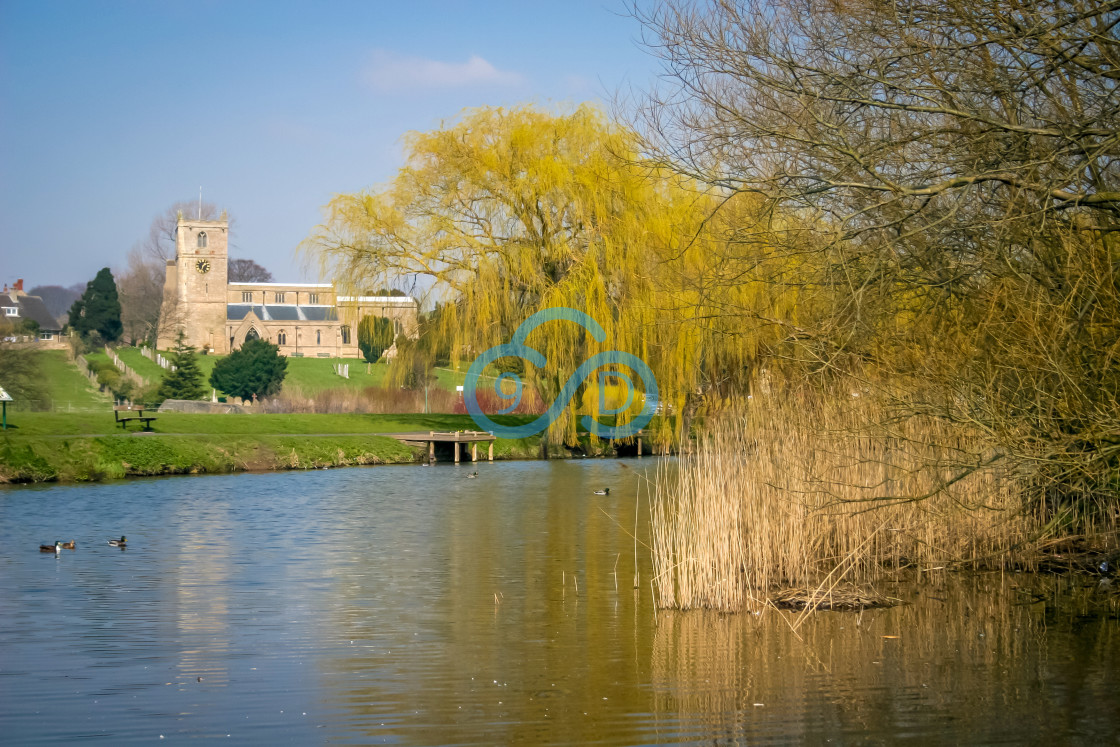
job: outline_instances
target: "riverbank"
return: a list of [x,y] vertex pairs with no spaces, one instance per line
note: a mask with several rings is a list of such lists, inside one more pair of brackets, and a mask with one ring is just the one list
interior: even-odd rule
[[[152,432],[123,431],[115,424],[111,412],[76,413],[18,413],[0,439],[0,483],[83,482],[141,476],[268,471],[418,462],[426,459],[426,450],[402,443],[386,434],[423,431],[475,430],[470,417],[458,415],[344,415],[286,414],[218,415],[174,413],[160,414]],[[494,449],[495,459],[535,459],[541,455],[540,436],[517,440],[497,439]],[[512,417],[509,424],[519,424],[524,418]]]

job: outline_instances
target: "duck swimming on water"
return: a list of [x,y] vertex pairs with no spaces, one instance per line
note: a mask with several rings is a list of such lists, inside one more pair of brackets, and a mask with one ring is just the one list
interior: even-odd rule
[[62,545],[61,541],[56,541],[55,545],[40,545],[39,548],[40,552],[52,552],[56,554],[60,553]]
[[609,495],[610,491],[610,488],[603,488],[605,489],[593,491],[595,495]]
[[126,547],[126,537],[122,535],[122,537],[118,540],[108,540],[108,545],[116,547]]
[[72,540],[70,541],[61,543],[61,547],[64,549],[75,550],[76,548],[76,540]]

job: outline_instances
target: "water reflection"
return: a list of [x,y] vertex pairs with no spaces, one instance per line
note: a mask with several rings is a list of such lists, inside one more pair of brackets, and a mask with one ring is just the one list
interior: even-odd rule
[[[623,518],[633,523],[636,478],[615,464],[599,463],[588,465],[509,465],[515,469],[482,470],[479,481],[452,480],[433,495],[419,493],[409,498],[423,522],[395,527],[394,535],[424,535],[404,557],[388,561],[381,574],[339,578],[349,602],[337,611],[338,634],[354,647],[322,662],[326,672],[349,675],[329,679],[331,687],[352,712],[345,722],[347,737],[359,742],[391,736],[412,743],[525,743],[589,741],[625,734],[632,719],[634,683],[641,680],[648,650],[648,626],[633,625],[639,608],[629,584],[614,588],[615,561],[625,549],[632,560],[618,560],[618,573],[633,578],[632,541],[618,526],[620,505],[593,497],[591,485],[609,472],[620,494],[632,496]],[[384,607],[373,612],[352,601],[386,597]],[[646,639],[640,650],[635,647],[638,632]],[[378,535],[375,527],[364,527],[360,531]]]
[[225,663],[230,653],[231,642],[228,627],[230,620],[230,582],[232,542],[226,530],[236,524],[227,498],[222,495],[199,500],[185,500],[175,505],[172,521],[180,530],[181,542],[177,544],[170,569],[177,580],[174,584],[177,635],[182,644],[179,649],[178,673],[181,680],[203,678],[215,685],[228,683],[229,677]]
[[[927,585],[898,584],[907,606],[862,614],[821,613],[793,630],[796,615],[776,612],[759,617],[652,611],[647,552],[634,556],[633,526],[644,542],[648,507],[634,501],[645,460],[480,465],[478,480],[465,480],[467,468],[382,468],[140,481],[107,485],[0,491],[0,735],[19,744],[80,739],[147,742],[165,738],[209,736],[253,741],[434,744],[739,742],[860,740],[971,741],[1108,741],[1120,720],[1117,603],[1088,577],[1063,579],[1010,576],[936,577]],[[38,542],[78,533],[80,550],[56,558],[37,553]],[[125,553],[102,544],[123,532],[131,539]],[[606,484],[610,496],[591,495]]]
[[1114,739],[1120,716],[1115,690],[1120,657],[1115,592],[1093,579],[992,574],[971,576],[943,575],[924,585],[900,584],[894,593],[907,599],[905,606],[859,614],[823,613],[804,618],[783,611],[745,617],[699,612],[659,614],[652,650],[657,720],[674,728],[694,729],[703,740],[732,738],[752,743],[777,739],[818,742],[831,738],[868,736],[988,743],[1080,739],[1095,743]]

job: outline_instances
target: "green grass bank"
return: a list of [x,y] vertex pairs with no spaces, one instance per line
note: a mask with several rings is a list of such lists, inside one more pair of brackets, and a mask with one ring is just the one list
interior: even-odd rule
[[[70,413],[19,413],[9,419],[9,427],[0,438],[0,483],[93,481],[138,476],[299,469],[416,462],[426,458],[426,451],[378,434],[411,432],[467,430],[476,429],[469,417],[460,415],[196,414],[160,413],[151,433],[122,430],[114,421],[111,411]],[[539,458],[540,436],[515,440],[497,439],[494,450],[496,459]],[[524,423],[526,418],[508,417],[508,424]]]

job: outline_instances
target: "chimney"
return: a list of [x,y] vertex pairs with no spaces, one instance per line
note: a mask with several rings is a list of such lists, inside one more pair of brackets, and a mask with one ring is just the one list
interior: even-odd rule
[[13,290],[21,292],[23,291],[23,279],[18,279],[13,287]]

